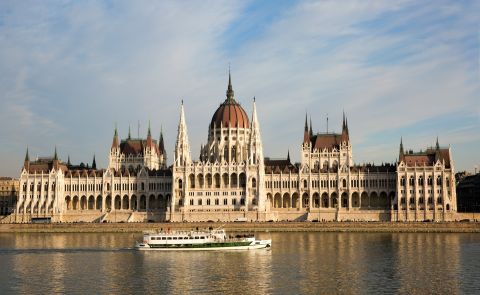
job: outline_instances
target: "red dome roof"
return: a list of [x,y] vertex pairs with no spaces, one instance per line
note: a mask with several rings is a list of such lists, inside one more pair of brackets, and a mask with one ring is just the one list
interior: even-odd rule
[[230,101],[228,99],[223,103],[221,104],[214,114],[211,121],[210,128],[223,126],[225,128],[229,126],[233,128],[237,127],[240,128],[249,128],[249,120],[247,115],[243,108],[234,100]]
[[213,116],[210,124],[210,128],[216,127],[217,128],[224,127],[224,128],[229,126],[233,128],[249,128],[249,121],[248,117],[246,113],[239,103],[235,101],[234,96],[234,92],[231,83],[231,78],[229,73],[229,81],[228,88],[226,93],[227,99],[220,105],[216,111]]

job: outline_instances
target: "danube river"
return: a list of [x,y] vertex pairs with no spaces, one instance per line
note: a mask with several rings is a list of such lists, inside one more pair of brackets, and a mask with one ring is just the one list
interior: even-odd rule
[[[133,250],[134,240],[142,237],[138,234],[114,233],[110,234],[94,233],[34,233],[0,234],[0,285],[2,294],[100,293],[105,294],[137,293],[158,294],[178,293],[245,294],[382,294],[389,293],[412,294],[480,294],[480,234],[428,233],[312,233],[271,233],[273,249],[238,252],[137,252]],[[270,234],[261,232],[257,237],[268,238]]]

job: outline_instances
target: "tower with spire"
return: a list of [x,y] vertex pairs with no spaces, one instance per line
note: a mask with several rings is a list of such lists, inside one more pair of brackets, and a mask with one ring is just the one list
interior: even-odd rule
[[186,124],[183,100],[182,100],[180,112],[180,118],[177,131],[177,136],[175,148],[174,161],[174,167],[179,167],[191,164],[191,158],[189,142],[188,137],[187,125]]

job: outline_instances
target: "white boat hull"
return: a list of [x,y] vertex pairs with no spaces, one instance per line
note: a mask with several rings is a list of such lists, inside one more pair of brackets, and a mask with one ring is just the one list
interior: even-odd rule
[[152,247],[147,243],[137,243],[135,247],[136,250],[145,251],[221,251],[244,250],[251,250],[269,248],[271,247],[271,240],[262,240],[260,241],[256,241],[250,245],[241,246],[221,247],[216,247],[212,246],[206,247],[194,247],[190,248],[184,247]]

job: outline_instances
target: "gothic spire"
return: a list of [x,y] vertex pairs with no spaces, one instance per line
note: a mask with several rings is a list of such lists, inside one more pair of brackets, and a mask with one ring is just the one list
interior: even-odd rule
[[440,148],[438,138],[438,137],[437,135],[436,142],[436,149],[439,150]]
[[187,127],[185,119],[185,115],[184,111],[183,100],[182,100],[179,123],[178,127],[176,144],[175,153],[175,165],[182,166],[191,162],[191,158],[189,145]]
[[67,161],[67,166],[71,166],[70,156],[68,154]]
[[287,156],[287,160],[289,164],[291,163],[290,158],[290,154],[288,149]]
[[313,127],[311,116],[310,117],[310,125],[309,134],[311,138],[313,135],[313,129],[312,125]]
[[230,68],[229,70],[229,78],[228,87],[226,93],[227,101],[234,101],[234,93],[231,81],[231,77]]
[[117,129],[117,125],[115,123],[114,136],[112,142],[112,147],[111,145],[112,150],[114,148],[118,148],[119,146],[118,133]]
[[29,160],[29,152],[28,145],[26,151],[25,160],[23,161],[28,162]]
[[256,164],[263,165],[263,147],[261,139],[260,128],[256,108],[256,103],[257,102],[253,101],[253,106],[251,122],[250,143],[250,164]]
[[163,126],[161,126],[161,128],[159,140],[159,146],[160,152],[164,154],[165,152],[164,142],[163,133]]
[[399,160],[401,161],[403,159],[404,153],[403,141],[403,137],[401,137],[400,147],[399,152]]
[[54,158],[54,160],[58,160],[57,149],[55,145]]
[[128,139],[131,139],[131,129],[129,124],[128,135]]
[[92,169],[96,170],[94,169],[96,169],[96,164],[95,153],[93,156],[92,167],[91,165]]

